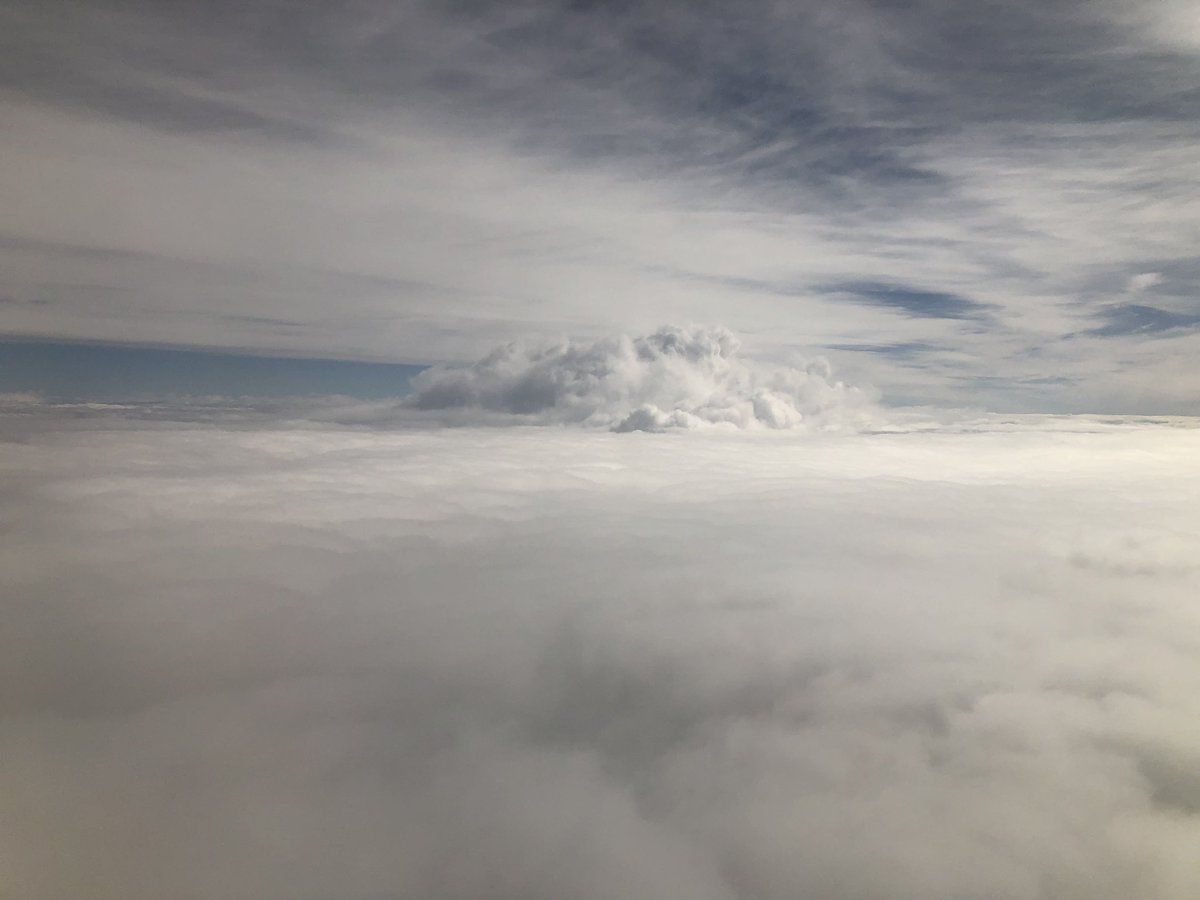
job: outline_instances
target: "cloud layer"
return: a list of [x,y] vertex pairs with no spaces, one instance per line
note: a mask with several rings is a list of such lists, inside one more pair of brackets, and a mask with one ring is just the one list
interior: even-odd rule
[[746,2],[575,3],[569,0],[308,4],[266,0],[211,0],[200,10],[159,0],[0,0],[0,240],[0,330],[7,334],[226,348],[304,356],[423,363],[470,361],[512,337],[648,332],[662,322],[716,321],[735,329],[755,356],[785,363],[790,352],[828,356],[846,380],[886,385],[888,401],[1048,410],[1198,413],[1200,330],[1196,169],[1200,166],[1200,48],[1187,4],[1173,0],[1012,0],[1006,3]]
[[763,427],[775,429],[833,425],[868,407],[868,396],[833,379],[827,362],[820,360],[802,369],[788,367],[761,374],[737,357],[738,340],[727,328],[664,326],[650,335],[583,342],[564,341],[533,346],[514,342],[499,348],[470,367],[436,367],[418,375],[406,405],[419,410],[470,410],[508,414],[542,422],[565,422],[607,426],[616,431],[655,431],[713,425],[747,428]]
[[3,414],[0,675],[0,883],[26,900],[149,900],[177,896],[249,900],[579,898],[914,900],[1193,900],[1200,891],[1194,851],[1200,840],[1200,636],[1197,494],[1200,430],[1121,421],[993,419],[888,434],[739,431],[630,435],[571,429],[350,430],[317,424],[284,428],[211,408],[185,422],[123,420],[120,408],[55,410],[18,397]]

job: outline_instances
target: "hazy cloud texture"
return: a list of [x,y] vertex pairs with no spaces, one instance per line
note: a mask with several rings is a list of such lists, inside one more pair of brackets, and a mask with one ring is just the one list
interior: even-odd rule
[[3,416],[0,675],[0,880],[19,898],[423,898],[761,898],[1103,900],[1192,900],[1200,890],[1194,852],[1200,840],[1200,617],[1196,608],[1200,431],[1147,421],[1032,418],[916,422],[878,434],[720,431],[640,435],[557,428],[374,431],[260,417],[214,406],[132,418],[121,406],[45,407],[32,397],[7,397]]

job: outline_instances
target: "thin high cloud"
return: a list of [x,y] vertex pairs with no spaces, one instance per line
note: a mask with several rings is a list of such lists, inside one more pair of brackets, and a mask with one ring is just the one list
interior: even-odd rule
[[[664,321],[723,321],[745,338],[748,354],[773,360],[841,345],[945,347],[916,357],[831,353],[850,379],[887,385],[892,398],[1050,408],[1119,407],[1132,395],[1157,409],[1195,408],[1193,385],[1178,383],[1175,360],[1199,352],[1192,334],[1170,360],[1137,329],[1080,340],[1140,272],[1182,272],[1172,316],[1195,315],[1197,104],[1200,46],[1181,4],[1128,2],[982,5],[851,3],[638,5],[529,3],[295,5],[263,1],[233,4],[8,4],[4,9],[5,210],[0,232],[43,248],[4,246],[3,331],[56,337],[141,340],[414,362],[469,361],[500,341],[565,333],[589,337],[620,330],[647,331]],[[833,284],[888,285],[927,295],[909,301],[826,291]],[[142,255],[83,259],[69,249],[81,246]],[[1063,384],[1027,395],[1020,385]],[[1108,372],[1115,342],[1124,365]]]
[[0,785],[8,817],[0,831],[0,879],[21,898],[406,898],[743,898],[1192,900],[1200,890],[1194,852],[1200,835],[1197,589],[1197,430],[1100,419],[978,419],[872,435],[704,431],[685,439],[552,428],[373,432],[245,416],[236,408],[178,409],[136,421],[120,409],[81,411],[9,398],[0,419],[11,489],[1,495],[0,593],[6,606],[0,645]]

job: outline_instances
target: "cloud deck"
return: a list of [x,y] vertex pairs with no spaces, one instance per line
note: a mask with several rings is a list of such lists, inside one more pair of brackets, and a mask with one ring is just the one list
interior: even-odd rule
[[132,419],[111,408],[89,426],[27,398],[4,414],[1,592],[8,600],[2,650],[0,878],[21,898],[530,898],[1042,898],[1192,900],[1200,890],[1194,850],[1200,843],[1200,609],[1196,608],[1200,430],[1114,420],[996,419],[883,433],[723,432],[612,434],[599,429],[513,428],[384,431],[249,422],[207,409],[207,422]]

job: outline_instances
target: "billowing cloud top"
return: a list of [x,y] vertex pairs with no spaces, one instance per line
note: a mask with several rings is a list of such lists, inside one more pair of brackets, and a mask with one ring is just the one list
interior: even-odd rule
[[408,405],[421,410],[475,410],[526,417],[534,421],[601,425],[617,431],[653,431],[714,425],[741,428],[790,428],[802,425],[825,427],[843,422],[849,414],[868,404],[864,392],[833,380],[830,366],[822,358],[802,368],[789,367],[760,372],[737,356],[739,341],[726,327],[664,326],[650,335],[581,342],[568,340],[540,345],[509,343],[468,367],[436,367],[417,376]]

